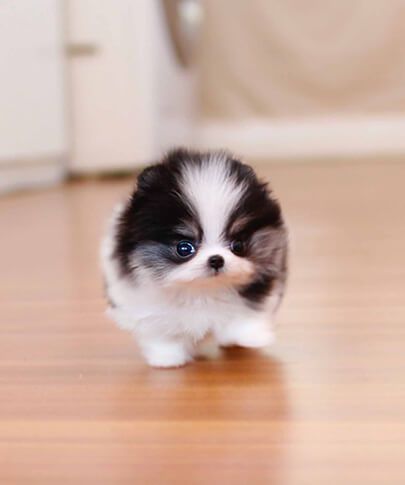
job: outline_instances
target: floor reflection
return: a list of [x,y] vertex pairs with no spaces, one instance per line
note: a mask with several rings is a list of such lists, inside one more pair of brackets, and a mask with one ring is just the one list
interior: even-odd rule
[[[150,479],[156,479],[178,452],[178,465],[182,472],[189,468],[193,483],[211,477],[215,482],[219,479],[236,480],[240,483],[246,471],[246,479],[254,466],[256,472],[260,469],[260,476],[272,483],[282,483],[285,475],[288,449],[290,408],[283,364],[277,358],[241,348],[224,351],[222,358],[210,361],[199,361],[178,370],[160,370],[141,366],[134,370],[132,386],[127,381],[116,403],[126,403],[125,410],[131,422],[132,430],[145,445],[139,447],[137,460],[152,464]],[[122,416],[122,408],[115,411]],[[237,467],[239,476],[233,476]]]

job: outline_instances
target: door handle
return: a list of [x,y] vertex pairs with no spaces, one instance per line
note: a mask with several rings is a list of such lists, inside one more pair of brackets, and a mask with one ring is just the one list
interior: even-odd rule
[[73,44],[68,44],[66,47],[66,55],[69,57],[84,57],[95,56],[99,52],[99,48],[96,44],[90,43],[75,43]]

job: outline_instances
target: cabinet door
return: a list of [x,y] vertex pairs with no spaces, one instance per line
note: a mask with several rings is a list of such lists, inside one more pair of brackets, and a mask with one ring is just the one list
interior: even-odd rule
[[192,102],[192,73],[178,64],[172,48],[161,2],[157,0],[68,0],[69,69],[71,85],[72,119],[72,144],[71,171],[80,173],[128,170],[138,165],[153,161],[165,150],[175,144],[188,144]]
[[[28,185],[38,183],[38,176],[48,181],[60,177],[63,171],[62,162],[67,150],[67,140],[64,108],[65,106],[62,4],[61,0],[1,0],[0,5],[0,189],[7,185]],[[25,181],[19,184],[20,179]]]

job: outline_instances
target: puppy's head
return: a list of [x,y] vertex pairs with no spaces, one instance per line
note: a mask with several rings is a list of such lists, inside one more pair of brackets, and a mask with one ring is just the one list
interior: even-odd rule
[[138,179],[138,184],[119,220],[117,231],[116,255],[123,273],[136,277],[137,273],[147,275],[158,284],[166,286],[180,285],[189,289],[216,288],[220,286],[229,286],[237,288],[248,288],[266,275],[267,279],[278,270],[281,263],[281,253],[285,245],[285,232],[279,204],[271,196],[266,184],[259,181],[252,169],[225,152],[200,153],[183,150],[172,151],[161,163],[143,170]]

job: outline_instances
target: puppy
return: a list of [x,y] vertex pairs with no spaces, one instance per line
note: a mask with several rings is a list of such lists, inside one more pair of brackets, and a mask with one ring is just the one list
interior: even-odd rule
[[223,151],[201,153],[180,148],[169,153],[161,162],[146,169],[139,175],[137,186],[128,200],[116,210],[102,245],[102,263],[110,314],[119,326],[133,333],[146,360],[151,366],[164,367],[182,366],[198,355],[200,345],[209,334],[221,346],[264,347],[273,341],[272,321],[283,296],[287,272],[287,234],[279,203],[272,196],[268,186],[257,178],[252,168]]

